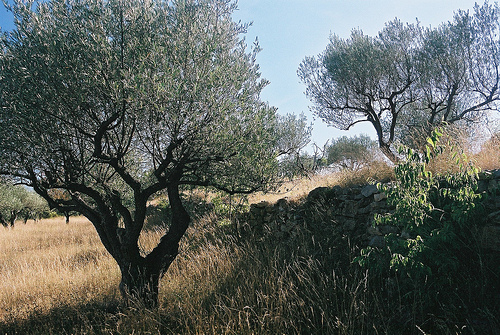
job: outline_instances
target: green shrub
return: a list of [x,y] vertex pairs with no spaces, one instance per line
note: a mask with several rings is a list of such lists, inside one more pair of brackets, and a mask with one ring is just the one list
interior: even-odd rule
[[476,193],[478,170],[460,154],[454,155],[459,172],[434,176],[427,168],[428,163],[442,152],[445,147],[438,142],[442,134],[437,129],[427,141],[426,153],[422,154],[407,148],[401,148],[400,153],[405,154],[406,159],[395,168],[396,182],[380,188],[387,194],[389,204],[395,208],[392,213],[376,217],[373,225],[390,225],[398,227],[402,233],[385,235],[385,248],[366,247],[355,260],[361,265],[381,274],[395,276],[403,289],[418,288],[424,292],[430,290],[440,292],[445,286],[453,283],[462,278],[464,267],[468,265],[475,256],[474,233],[478,225],[474,217],[480,208],[481,195]]

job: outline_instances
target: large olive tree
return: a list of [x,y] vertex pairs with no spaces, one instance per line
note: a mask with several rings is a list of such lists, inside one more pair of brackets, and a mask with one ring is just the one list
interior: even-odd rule
[[[182,204],[181,191],[185,185],[212,187],[231,193],[247,193],[264,189],[276,181],[278,156],[298,149],[307,142],[309,130],[304,127],[291,139],[275,110],[260,100],[260,92],[268,83],[260,77],[255,59],[258,45],[249,52],[242,36],[247,26],[233,22],[231,16],[236,6],[231,0],[185,0],[163,1],[133,0],[53,0],[36,2],[19,0],[11,8],[15,17],[16,29],[2,36],[0,60],[0,171],[31,187],[54,207],[64,212],[79,211],[91,221],[105,247],[118,263],[122,276],[120,287],[125,299],[133,298],[149,307],[157,306],[159,282],[178,253],[178,245],[190,222],[190,216]],[[168,229],[157,246],[147,255],[140,250],[137,242],[143,228],[148,200],[161,190],[166,190],[172,214]]]
[[496,109],[496,104],[499,99],[500,67],[500,50],[499,35],[500,31],[499,8],[486,2],[483,6],[476,5],[473,14],[465,11],[456,12],[453,20],[434,28],[424,28],[418,24],[404,24],[397,19],[386,24],[385,28],[375,37],[366,36],[361,30],[354,30],[348,39],[332,36],[325,51],[317,57],[306,57],[298,69],[299,76],[306,86],[306,94],[313,103],[312,111],[331,126],[346,130],[359,122],[370,122],[376,131],[380,148],[391,161],[397,162],[392,146],[395,140],[422,128],[428,133],[432,128],[445,122],[449,124],[465,120],[475,120],[487,110]]

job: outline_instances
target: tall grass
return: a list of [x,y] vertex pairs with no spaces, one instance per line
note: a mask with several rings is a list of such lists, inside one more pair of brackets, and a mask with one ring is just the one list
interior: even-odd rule
[[[498,285],[485,289],[480,283],[494,283],[496,268],[493,253],[482,257],[484,271],[475,275],[489,276],[487,280],[469,275],[470,281],[460,287],[461,292],[444,292],[462,303],[426,309],[426,293],[415,287],[409,290],[396,280],[378,275],[363,269],[351,261],[360,253],[360,246],[349,236],[338,233],[335,225],[343,223],[322,220],[327,210],[321,203],[308,208],[303,230],[293,239],[278,240],[274,237],[234,232],[226,220],[209,211],[203,216],[198,216],[182,242],[179,255],[162,281],[160,291],[160,307],[153,311],[122,307],[118,291],[120,275],[117,265],[104,249],[91,224],[82,217],[73,217],[67,226],[62,218],[43,220],[39,223],[17,224],[14,229],[0,229],[0,334],[391,334],[425,334],[424,329],[434,329],[433,334],[493,334],[500,330]],[[382,163],[356,174],[343,171],[334,175],[324,175],[285,184],[280,193],[254,195],[249,202],[274,201],[284,196],[299,199],[315,187],[324,186],[361,184],[367,181],[391,178],[391,169]],[[140,239],[141,248],[146,252],[155,245],[163,233],[162,227],[145,232]],[[481,292],[481,297],[488,296],[490,289],[491,299],[483,302],[472,292]]]
[[72,218],[69,225],[64,224],[64,218],[47,219],[39,223],[30,222],[26,224],[19,223],[12,229],[0,229],[0,319],[2,323],[27,319],[36,314],[45,314],[56,308],[63,307],[73,307],[85,303],[104,301],[116,295],[116,289],[119,279],[117,266],[104,249],[90,223],[81,217]]
[[[336,250],[332,248],[321,257],[311,255],[312,247],[317,241],[310,235],[302,235],[300,239],[283,244],[268,238],[256,240],[242,239],[231,233],[228,226],[219,226],[214,215],[207,215],[190,231],[181,248],[181,253],[161,284],[161,307],[155,312],[119,308],[118,286],[119,272],[115,263],[104,251],[90,223],[81,218],[75,219],[67,226],[62,219],[17,225],[14,229],[1,231],[1,275],[0,298],[1,306],[0,333],[23,333],[122,334],[141,333],[164,334],[237,334],[303,333],[322,334],[344,330],[344,334],[356,334],[352,323],[367,316],[354,301],[366,293],[366,274],[356,270],[350,274],[334,269],[333,263],[350,263],[345,259],[335,259]],[[155,242],[161,232],[149,232],[140,239],[145,246]],[[324,262],[334,262],[325,266]]]
[[498,134],[493,135],[490,139],[483,144],[480,152],[475,155],[474,158],[478,166],[485,170],[489,170],[496,169],[500,168],[500,133],[496,133]]

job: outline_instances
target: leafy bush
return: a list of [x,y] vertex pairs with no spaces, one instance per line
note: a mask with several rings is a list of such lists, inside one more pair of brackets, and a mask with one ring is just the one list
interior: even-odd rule
[[[385,248],[376,248],[368,247],[362,250],[361,255],[355,259],[359,264],[380,273],[397,276],[402,288],[418,287],[422,290],[432,290],[439,293],[444,286],[463,279],[463,274],[471,270],[470,265],[477,255],[472,252],[475,248],[473,238],[477,223],[474,218],[480,208],[481,195],[475,193],[478,170],[462,155],[454,154],[458,172],[453,174],[433,175],[428,169],[428,163],[445,149],[438,141],[442,134],[439,130],[435,130],[427,142],[426,153],[422,154],[404,147],[399,152],[406,155],[406,160],[395,168],[396,181],[392,185],[380,187],[387,195],[389,204],[395,207],[394,212],[383,216],[377,216],[373,225],[389,225],[399,227],[402,233],[385,235]],[[462,272],[465,267],[468,271]]]

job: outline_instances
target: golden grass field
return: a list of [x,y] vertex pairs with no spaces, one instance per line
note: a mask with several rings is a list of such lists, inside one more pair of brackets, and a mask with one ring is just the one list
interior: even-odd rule
[[[374,327],[371,312],[392,313],[372,295],[367,287],[367,272],[322,271],[322,265],[310,256],[305,245],[314,246],[315,240],[302,241],[297,246],[280,249],[272,243],[235,243],[234,236],[225,236],[217,224],[218,218],[212,213],[195,222],[183,240],[178,257],[161,283],[160,294],[161,307],[156,311],[123,310],[118,289],[120,278],[118,266],[102,245],[91,223],[83,217],[71,217],[70,223],[66,225],[63,217],[42,220],[37,223],[30,220],[26,225],[18,221],[13,229],[0,228],[0,334],[234,334],[303,333],[303,329],[314,327],[316,335],[335,328],[337,334],[356,334],[353,329],[362,329],[369,333],[368,327]],[[310,190],[322,186],[362,184],[372,180],[392,178],[393,170],[384,163],[377,163],[357,173],[345,172],[315,176],[285,183],[277,192],[251,195],[248,202],[275,201],[284,197],[296,200],[307,195]],[[494,143],[472,158],[484,169],[500,168],[499,143]],[[151,250],[164,232],[160,230],[146,232],[141,237],[140,244],[144,251]],[[450,159],[434,163],[441,168],[447,164],[454,165]]]
[[67,306],[74,306],[86,302],[98,300],[110,295],[116,295],[119,281],[119,270],[115,262],[104,249],[93,227],[88,220],[82,217],[72,217],[69,225],[66,225],[63,216],[35,223],[31,220],[25,225],[18,221],[14,229],[0,229],[0,323],[16,319],[29,317],[33,313],[45,313],[63,304]]
[[[252,246],[244,247],[235,243],[231,236],[225,237],[214,231],[218,230],[217,219],[212,213],[193,223],[182,242],[179,255],[161,283],[160,298],[162,305],[157,312],[120,312],[121,299],[118,289],[120,278],[118,266],[104,248],[90,222],[83,217],[71,217],[69,225],[63,217],[42,220],[36,223],[31,220],[26,224],[18,221],[13,229],[0,229],[0,334],[4,334],[2,325],[6,325],[7,331],[55,334],[61,331],[61,318],[67,318],[78,325],[70,333],[89,334],[110,333],[114,334],[151,333],[151,329],[162,329],[152,333],[162,334],[173,327],[170,333],[212,334],[226,333],[221,327],[226,327],[229,334],[245,330],[245,334],[253,334],[255,326],[251,320],[261,314],[262,329],[280,329],[288,322],[284,315],[292,319],[296,308],[307,310],[307,306],[288,277],[300,274],[300,283],[304,283],[312,267],[318,267],[316,263],[311,261],[286,264],[280,261],[281,257],[264,245],[265,252]],[[254,195],[250,202],[271,201],[287,196],[294,199],[299,198],[315,187],[341,183],[346,178],[340,174],[336,176],[317,176],[285,184],[280,192]],[[157,243],[163,232],[159,230],[145,232],[140,239],[141,248],[147,252]],[[87,309],[100,308],[95,315]],[[292,299],[297,305],[285,303],[287,299]],[[100,320],[100,328],[96,328],[95,319]],[[274,300],[274,292],[278,293],[278,300]],[[284,327],[296,327],[292,324]]]

